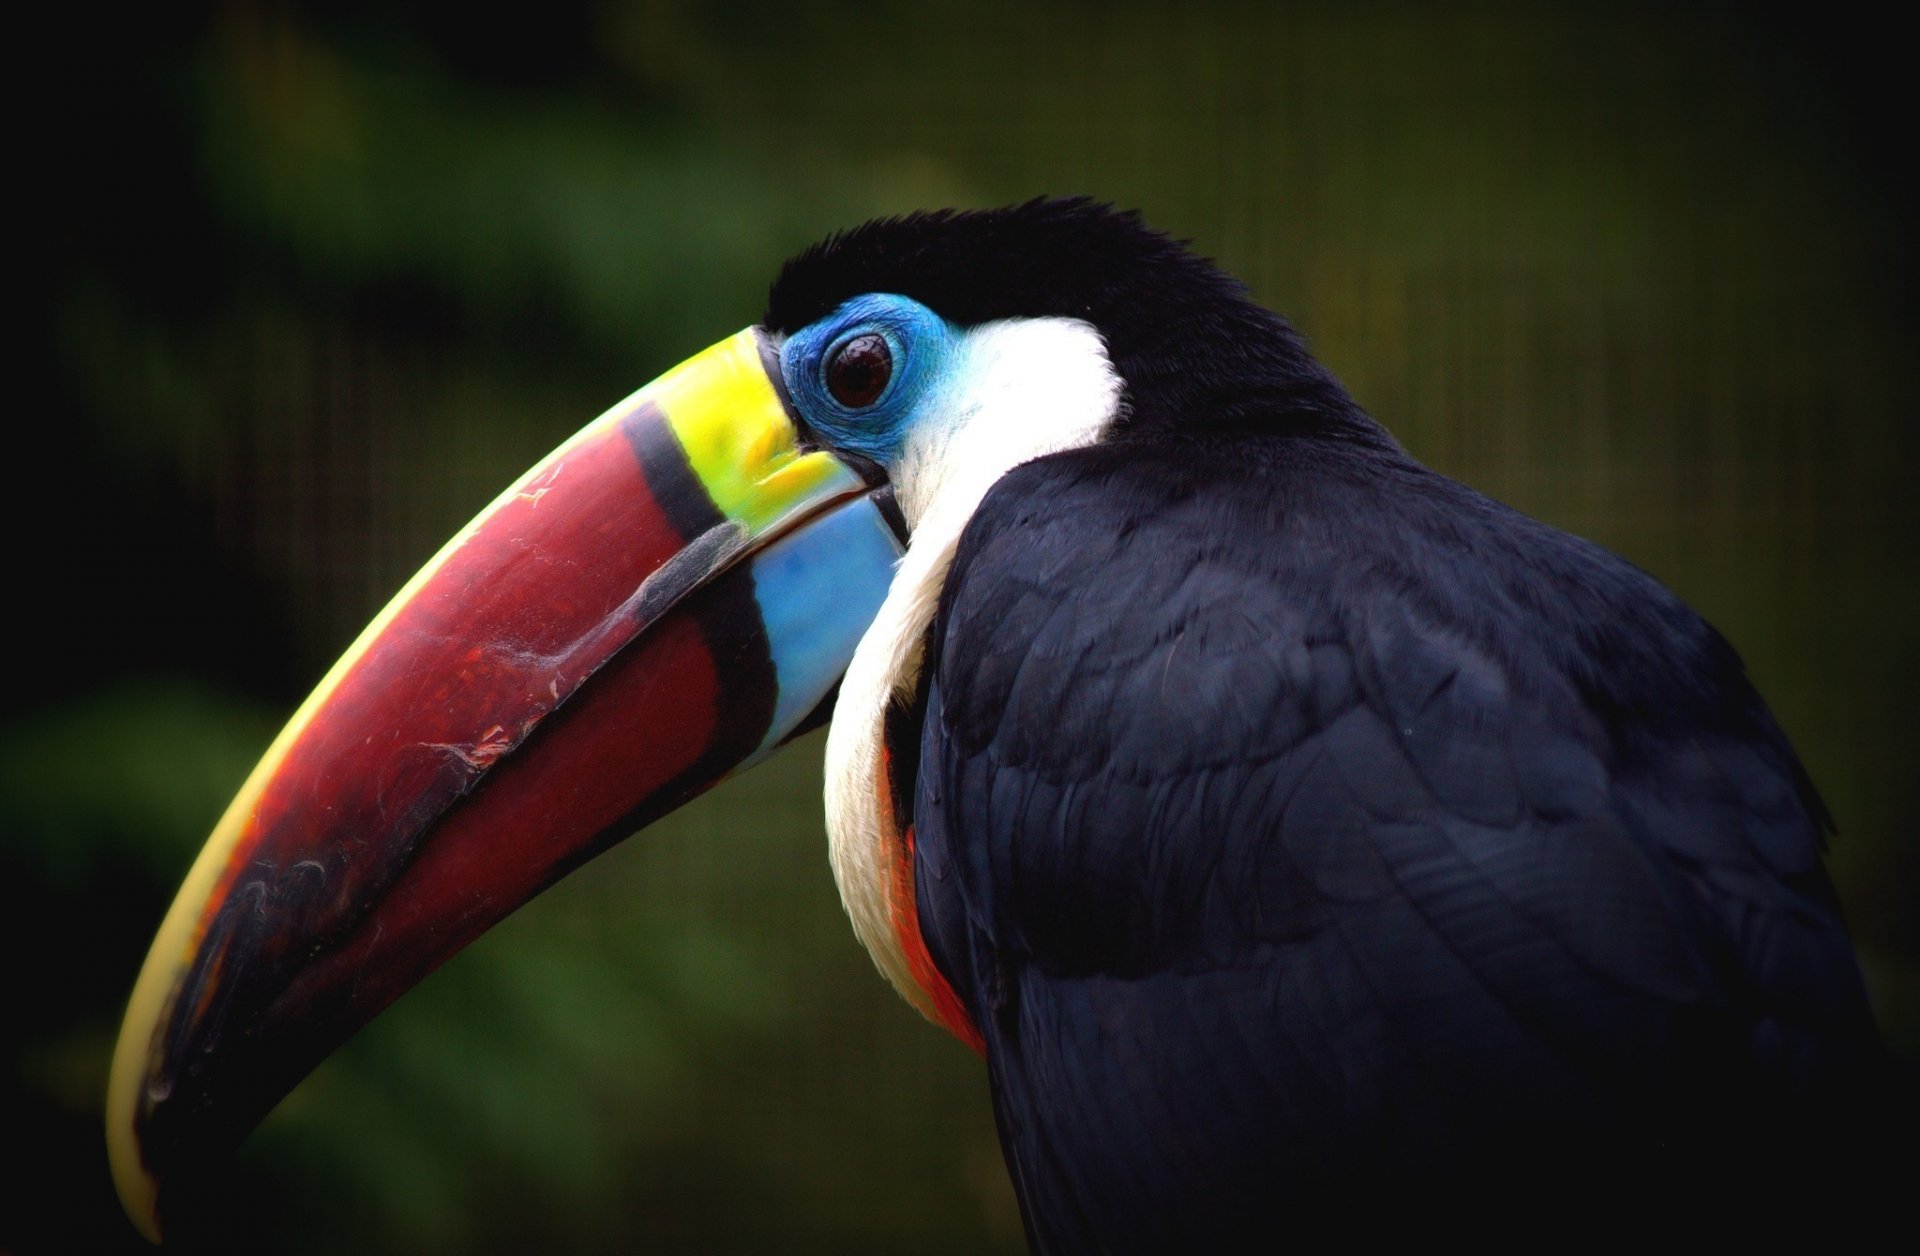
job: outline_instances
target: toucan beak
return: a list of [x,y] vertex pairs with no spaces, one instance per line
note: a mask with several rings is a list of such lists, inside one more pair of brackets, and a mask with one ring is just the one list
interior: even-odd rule
[[750,328],[701,353],[606,413],[550,455],[454,538],[364,631],[281,732],[215,829],[169,911],[139,975],[114,1057],[106,1112],[115,1185],[131,1217],[154,1239],[177,1186],[203,1176],[313,1067],[367,1020],[474,938],[582,861],[690,799],[800,730],[827,698],[883,598],[902,544],[886,492],[833,454],[808,449],[785,400],[775,353],[761,332]]

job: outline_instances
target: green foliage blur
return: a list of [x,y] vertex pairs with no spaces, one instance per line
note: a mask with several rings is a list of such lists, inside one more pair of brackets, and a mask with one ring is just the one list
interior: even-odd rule
[[[448,534],[573,428],[679,359],[755,319],[779,260],[822,234],[878,214],[1084,191],[1135,208],[1216,258],[1299,324],[1359,398],[1429,464],[1623,553],[1679,590],[1740,647],[1840,822],[1830,856],[1890,1042],[1909,1063],[1920,1055],[1920,964],[1913,806],[1916,586],[1913,204],[1888,147],[1895,42],[1834,14],[1773,16],[1765,8],[1019,3],[556,3],[483,17],[482,6],[231,2],[74,13],[15,48],[30,96],[13,184],[29,341],[16,357],[11,698],[0,718],[0,919],[7,944],[0,1038],[0,1125],[23,1164],[0,1177],[0,1251],[142,1248],[111,1196],[98,1121],[108,1053],[144,948],[194,852],[276,727],[365,621]],[[571,877],[426,982],[305,1083],[248,1144],[233,1189],[232,1246],[283,1251],[1020,1250],[978,1061],[896,1001],[850,936],[827,872],[813,738]]]

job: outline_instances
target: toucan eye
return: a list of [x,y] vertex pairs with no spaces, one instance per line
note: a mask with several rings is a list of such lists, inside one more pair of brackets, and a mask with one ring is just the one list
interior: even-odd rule
[[853,337],[832,351],[825,368],[826,385],[834,399],[850,409],[859,409],[870,405],[879,398],[889,382],[893,367],[891,350],[884,336],[874,333],[866,333]]

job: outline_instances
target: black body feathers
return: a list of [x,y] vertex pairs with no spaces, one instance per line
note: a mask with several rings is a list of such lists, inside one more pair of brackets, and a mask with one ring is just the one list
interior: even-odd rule
[[938,624],[916,813],[922,929],[986,1034],[1003,1137],[1040,1249],[1158,1250],[1276,1216],[1377,1228],[1479,1207],[1491,1181],[1512,1210],[1576,1204],[1626,1212],[1726,1208],[1769,1173],[1796,1181],[1834,1153],[1814,1137],[1877,1056],[1858,973],[1819,861],[1819,804],[1727,644],[1653,581],[1605,552],[1525,519],[1400,459],[1334,445],[1311,453],[1251,438],[1236,468],[1177,442],[1067,454],[1019,468],[989,496],[967,534]]

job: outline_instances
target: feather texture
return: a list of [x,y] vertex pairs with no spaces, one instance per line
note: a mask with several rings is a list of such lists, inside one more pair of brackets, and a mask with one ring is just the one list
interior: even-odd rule
[[1655,581],[1604,551],[1508,511],[1386,449],[1285,438],[1236,440],[1231,461],[1206,441],[1169,439],[1067,453],[1019,467],[988,495],[963,538],[937,622],[916,808],[920,913],[933,953],[985,1035],[1001,1132],[1037,1250],[1151,1250],[1234,1235],[1250,1219],[1328,1217],[1374,1199],[1459,1208],[1490,1180],[1514,1200],[1673,1201],[1673,1173],[1703,1183],[1818,1120],[1876,1052],[1858,971],[1818,858],[1824,811],[1730,647]]

